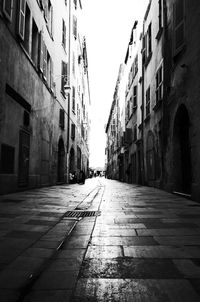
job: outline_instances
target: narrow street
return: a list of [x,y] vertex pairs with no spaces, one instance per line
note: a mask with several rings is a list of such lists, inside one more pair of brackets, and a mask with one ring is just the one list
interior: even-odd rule
[[0,301],[51,302],[68,301],[72,302],[89,301],[143,301],[173,301],[190,302],[200,300],[200,205],[196,202],[179,197],[154,188],[136,186],[98,177],[86,180],[85,186],[77,184],[49,187],[12,194],[5,195],[0,197],[0,221],[1,225],[0,240]]

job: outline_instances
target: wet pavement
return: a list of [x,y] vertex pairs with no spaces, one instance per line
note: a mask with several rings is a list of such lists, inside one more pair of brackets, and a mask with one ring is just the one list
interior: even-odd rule
[[102,178],[87,179],[85,185],[63,185],[0,196],[0,301],[51,302],[78,302],[84,301],[94,302],[154,301],[162,302],[175,301],[187,302],[200,301],[200,204],[153,188],[132,185]]

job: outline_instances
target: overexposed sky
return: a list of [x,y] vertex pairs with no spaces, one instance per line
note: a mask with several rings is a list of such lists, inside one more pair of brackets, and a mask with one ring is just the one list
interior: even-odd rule
[[106,123],[107,123],[119,69],[120,64],[125,61],[124,60],[132,28],[135,20],[143,19],[146,7],[147,7],[149,0],[82,0],[84,24],[84,29],[86,37],[88,57],[89,75],[91,100],[92,106],[90,142],[90,167],[104,166],[105,162],[105,148],[106,144],[105,127]]

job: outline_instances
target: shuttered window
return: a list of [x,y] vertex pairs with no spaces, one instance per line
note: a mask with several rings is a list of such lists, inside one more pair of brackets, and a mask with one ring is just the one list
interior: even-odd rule
[[75,138],[75,125],[73,122],[71,125],[71,139],[74,140]]
[[43,37],[42,32],[40,32],[39,39],[39,69],[42,73],[43,71],[43,46],[44,42],[43,41]]
[[59,114],[59,125],[62,130],[64,130],[65,126],[65,113],[63,109],[60,109]]
[[146,92],[146,117],[150,115],[150,87],[149,87]]
[[3,3],[3,11],[5,15],[9,21],[12,21],[12,14],[13,4],[13,0],[4,0]]
[[66,49],[66,25],[64,19],[62,22],[62,44],[64,49]]
[[134,86],[133,89],[133,108],[137,107],[137,86]]
[[47,78],[47,48],[44,42],[43,43],[43,75],[46,80]]
[[21,38],[24,39],[25,27],[25,18],[26,4],[26,0],[20,0],[20,4],[19,9],[20,7],[19,16],[19,21],[18,28],[18,32]]
[[67,77],[67,63],[63,62],[62,63],[62,69],[61,84],[61,91],[64,96],[65,96],[65,86],[66,86],[68,82]]
[[161,66],[158,70],[156,74],[156,103],[157,103],[162,100],[163,96],[163,67],[161,64]]
[[73,85],[72,90],[72,110],[75,115],[75,88]]
[[174,19],[174,56],[179,53],[182,48],[183,48],[185,40],[185,16],[184,18],[185,12],[185,1],[183,0],[177,0],[173,7]]
[[74,15],[73,18],[73,34],[76,40],[77,36],[77,19]]

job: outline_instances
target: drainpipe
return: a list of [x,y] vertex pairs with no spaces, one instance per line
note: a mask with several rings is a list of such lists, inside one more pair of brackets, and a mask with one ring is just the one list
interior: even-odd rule
[[[142,176],[142,183],[144,186],[145,182],[145,174],[144,163],[145,159],[144,144],[144,138],[145,140],[144,133],[144,105],[145,107],[144,100],[144,67],[143,60],[142,61],[142,129],[141,133],[142,138],[141,145],[141,160],[142,158],[141,162]],[[143,36],[144,34],[144,22],[143,24]],[[143,54],[142,57],[143,58]]]
[[[69,40],[68,57],[68,69],[67,73],[68,84],[70,88],[71,86],[71,73],[70,75],[71,69],[71,0],[69,0]],[[68,128],[67,133],[67,181],[68,183],[69,165],[69,147],[70,129],[70,107],[71,95],[70,91],[71,91],[70,89],[68,93],[67,91],[68,112],[67,127]]]

